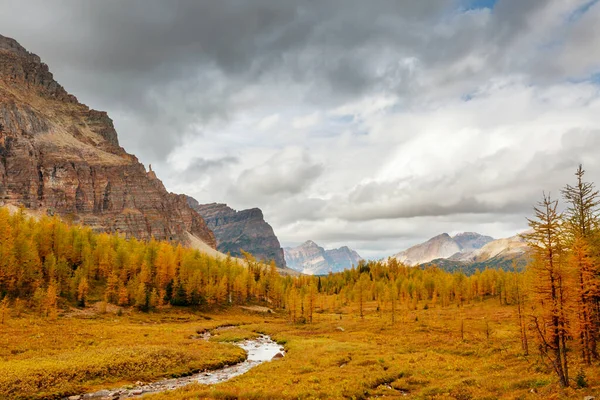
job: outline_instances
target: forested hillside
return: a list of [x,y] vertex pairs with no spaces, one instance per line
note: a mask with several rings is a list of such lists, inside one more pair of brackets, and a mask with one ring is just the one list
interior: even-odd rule
[[0,209],[0,295],[7,300],[26,301],[46,315],[54,315],[60,304],[85,306],[89,299],[125,306],[133,306],[145,310],[170,304],[177,305],[195,305],[221,303],[241,303],[251,299],[277,298],[275,281],[279,278],[274,265],[268,268],[248,256],[244,266],[230,258],[218,259],[178,244],[153,240],[146,242],[114,235],[94,233],[89,227],[71,226],[55,218],[44,217],[38,220],[28,217],[22,211],[10,215],[7,209]]

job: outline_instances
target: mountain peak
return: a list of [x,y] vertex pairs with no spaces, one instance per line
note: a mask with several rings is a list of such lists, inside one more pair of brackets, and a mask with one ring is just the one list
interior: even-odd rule
[[456,253],[461,251],[461,246],[446,233],[442,233],[442,234],[435,236],[423,243],[416,245],[393,256],[394,258],[403,263],[409,265],[416,265],[436,259],[449,257]]
[[285,248],[284,251],[286,262],[289,267],[306,274],[315,275],[320,275],[329,273],[342,271],[356,265],[362,259],[357,252],[345,246],[335,249],[326,250],[310,239],[295,248]]
[[488,243],[494,240],[494,238],[487,236],[474,232],[464,232],[455,235],[452,239],[460,246],[462,252],[472,251],[481,248]]
[[40,57],[28,51],[15,40],[4,36],[0,35],[0,79],[13,86],[21,89],[26,88],[34,88],[36,92],[44,97],[67,103],[75,103],[81,106],[75,96],[71,95],[59,84],[55,80],[47,65],[41,61]]
[[76,222],[82,222],[98,231],[117,232],[142,239],[153,238],[188,243],[190,235],[212,248],[216,246],[214,237],[200,216],[187,205],[182,197],[168,192],[154,173],[148,173],[143,165],[133,156],[120,147],[112,121],[105,112],[93,110],[81,103],[56,82],[47,65],[36,55],[28,51],[15,40],[0,35],[0,153],[2,157],[0,164],[0,197],[7,203],[45,212],[73,216]]
[[308,240],[306,241],[299,246],[303,247],[320,247],[319,245],[312,240]]
[[238,257],[242,256],[241,250],[249,252],[258,259],[266,261],[273,260],[281,268],[286,267],[283,250],[272,228],[265,220],[261,209],[255,208],[237,211],[225,204],[221,203],[199,204],[193,197],[186,196],[188,204],[202,216],[214,233],[217,239],[217,250]]
[[20,55],[29,55],[30,53],[14,39],[4,36],[0,34],[0,50],[3,51],[9,52]]

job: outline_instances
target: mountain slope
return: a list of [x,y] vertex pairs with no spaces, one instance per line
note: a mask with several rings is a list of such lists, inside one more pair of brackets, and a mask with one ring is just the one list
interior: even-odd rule
[[434,237],[423,243],[413,246],[408,249],[396,254],[392,257],[407,265],[416,265],[439,258],[446,258],[451,256],[461,250],[460,246],[446,233]]
[[482,235],[474,232],[464,232],[456,235],[452,238],[459,246],[461,248],[461,252],[466,252],[482,248],[483,247],[494,240],[494,238],[487,236]]
[[498,239],[488,243],[484,246],[470,253],[464,255],[461,259],[463,261],[477,262],[487,260],[498,257],[509,258],[514,255],[520,255],[526,253],[528,249],[526,241],[520,235],[517,235],[507,238]]
[[362,259],[357,252],[345,246],[337,249],[326,250],[310,240],[297,247],[293,248],[284,248],[285,257],[288,267],[307,274],[314,275],[319,275],[326,274],[330,272],[339,272],[358,264]]
[[506,270],[513,270],[513,262],[520,268],[524,267],[528,261],[528,249],[526,241],[518,235],[512,237],[499,239],[489,242],[479,249],[471,251],[458,253],[448,258],[439,258],[420,264],[423,266],[436,266],[450,272],[460,270],[468,274],[474,273],[476,269],[482,270],[486,268],[492,268]]
[[452,237],[446,233],[441,234],[432,238],[425,242],[411,247],[391,257],[407,265],[413,266],[429,262],[436,259],[444,259],[449,258],[457,254],[470,252],[483,246],[493,240],[491,237],[472,232],[468,232],[458,234]]
[[135,156],[128,154],[119,145],[117,134],[110,119],[106,113],[90,109],[79,102],[55,81],[47,66],[35,55],[27,51],[14,40],[0,35],[0,203],[19,205],[51,214],[56,213],[91,226],[100,231],[117,232],[142,239],[157,238],[188,243],[187,233],[192,234],[213,248],[217,245],[214,236],[198,213],[189,207],[184,196],[169,193],[151,169],[147,172]]
[[282,268],[286,266],[283,250],[272,228],[264,219],[262,211],[257,208],[239,211],[233,209],[224,204],[200,204],[194,199],[187,196],[188,204],[201,215],[215,235],[217,242],[217,249],[221,252],[237,257],[242,257],[240,249],[250,253],[258,259],[266,261],[274,260],[278,267]]

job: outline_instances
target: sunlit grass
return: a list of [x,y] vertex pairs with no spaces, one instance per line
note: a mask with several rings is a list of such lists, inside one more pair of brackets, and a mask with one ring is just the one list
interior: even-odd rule
[[[191,385],[171,392],[148,396],[149,399],[245,398],[270,399],[323,398],[370,398],[375,397],[429,399],[579,399],[598,391],[600,370],[597,366],[585,369],[589,388],[560,390],[553,373],[542,364],[533,347],[529,356],[522,355],[513,308],[489,301],[468,304],[463,307],[403,309],[398,312],[394,327],[388,311],[378,312],[375,304],[368,304],[365,319],[359,318],[354,311],[346,308],[342,314],[316,313],[313,324],[291,324],[281,312],[276,316],[247,315],[235,308],[206,315],[171,309],[152,314],[136,313],[122,316],[106,315],[89,318],[59,318],[57,322],[15,317],[0,331],[0,397],[47,398],[130,384],[138,380],[148,381],[232,363],[241,358],[242,350],[228,343],[254,337],[259,333],[266,333],[285,346],[286,358],[261,365],[227,382],[209,386]],[[199,334],[207,329],[213,332],[210,342],[199,339]],[[237,326],[222,329],[214,329],[232,324]]]
[[[226,322],[200,318],[191,313],[171,311],[166,314],[133,314],[126,316],[106,315],[93,318],[60,318],[55,321],[33,318],[13,318],[3,326],[0,332],[0,398],[50,398],[85,392],[98,388],[103,388],[141,381],[147,382],[161,378],[181,376],[206,369],[212,369],[242,361],[245,357],[243,350],[236,346],[198,340],[196,332],[200,330],[211,329]],[[233,316],[237,320],[245,320],[242,314]]]

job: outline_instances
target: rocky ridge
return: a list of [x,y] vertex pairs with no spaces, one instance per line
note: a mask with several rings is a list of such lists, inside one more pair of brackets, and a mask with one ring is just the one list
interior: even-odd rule
[[326,250],[310,240],[294,248],[288,247],[284,249],[285,258],[288,266],[289,267],[305,274],[316,275],[326,274],[330,272],[339,272],[357,265],[362,258],[357,252],[345,246],[336,249]]
[[408,249],[396,254],[392,257],[404,264],[412,266],[416,265],[440,258],[447,258],[461,251],[461,245],[458,243],[446,233],[444,233],[430,239],[423,243],[413,246]]
[[136,158],[120,147],[112,121],[105,112],[93,110],[82,104],[55,81],[47,65],[12,39],[0,35],[0,204],[22,205],[28,208],[68,217],[91,226],[98,231],[117,232],[142,239],[157,238],[187,243],[187,233],[192,234],[213,248],[217,245],[214,236],[200,215],[189,207],[185,196],[169,193],[152,170],[148,171]]
[[461,270],[467,273],[472,273],[477,269],[483,269],[487,267],[507,270],[513,268],[513,262],[516,262],[518,267],[522,267],[527,261],[527,243],[518,235],[508,238],[496,239],[471,232],[466,232],[451,237],[446,233],[436,236],[425,242],[398,253],[391,257],[407,265],[414,266],[420,265],[425,266],[436,266],[449,271]]
[[215,203],[209,204],[200,204],[194,199],[187,196],[188,204],[203,217],[209,228],[213,231],[217,241],[217,249],[224,254],[228,253],[235,257],[242,257],[241,250],[250,253],[259,260],[266,261],[274,260],[278,268],[285,268],[286,264],[280,243],[272,228],[264,219],[262,211],[258,208],[237,211],[224,204]]

